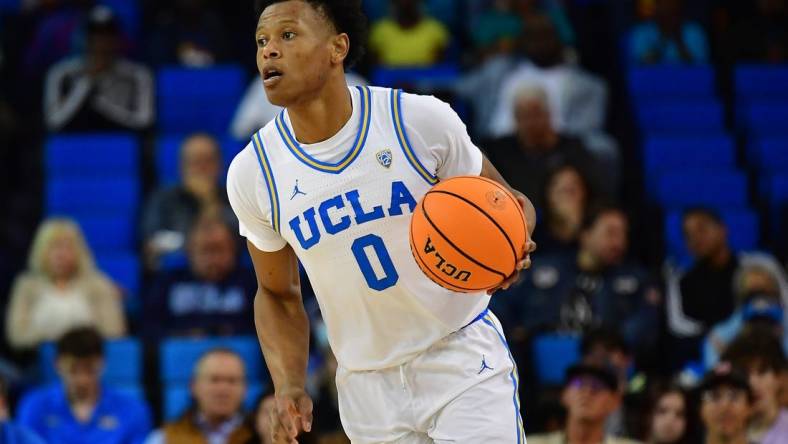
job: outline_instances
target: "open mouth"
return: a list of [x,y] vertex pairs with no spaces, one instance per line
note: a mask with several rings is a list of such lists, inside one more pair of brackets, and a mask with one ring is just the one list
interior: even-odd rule
[[268,85],[272,84],[276,82],[282,78],[283,74],[282,72],[274,68],[266,68],[263,73],[263,78],[264,84]]

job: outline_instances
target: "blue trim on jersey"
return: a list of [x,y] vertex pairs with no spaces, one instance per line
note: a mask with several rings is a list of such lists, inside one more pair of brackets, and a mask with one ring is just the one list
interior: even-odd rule
[[254,134],[252,139],[255,147],[255,151],[261,168],[268,192],[272,213],[272,224],[273,228],[276,232],[280,232],[279,226],[280,210],[278,193],[270,163],[266,155],[260,132]]
[[491,327],[496,333],[506,349],[510,359],[513,365],[513,369],[510,373],[510,377],[514,386],[513,402],[515,409],[515,416],[517,432],[517,444],[525,443],[525,436],[524,429],[520,412],[519,389],[519,378],[516,364],[510,351],[507,342],[502,333],[500,333],[488,313],[485,312],[486,316],[483,318],[483,322]]
[[488,314],[489,308],[485,308],[485,310],[483,311],[472,320],[462,327],[461,329],[463,329],[469,326],[482,319]]
[[353,162],[360,154],[365,144],[370,127],[372,109],[371,108],[371,92],[368,87],[356,86],[361,95],[360,108],[361,123],[353,145],[344,158],[337,163],[331,163],[323,162],[312,157],[304,150],[295,138],[284,120],[284,110],[279,114],[275,120],[277,129],[282,139],[289,150],[298,160],[311,168],[324,172],[339,174]]
[[408,161],[417,173],[430,185],[435,185],[438,181],[438,177],[428,171],[419,160],[413,149],[407,134],[402,116],[401,97],[403,91],[392,89],[390,103],[394,129],[400,146]]

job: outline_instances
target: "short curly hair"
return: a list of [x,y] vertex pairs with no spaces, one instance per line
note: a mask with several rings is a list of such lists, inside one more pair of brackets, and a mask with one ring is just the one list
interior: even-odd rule
[[[331,22],[338,33],[346,33],[350,41],[349,51],[344,61],[344,65],[347,70],[355,65],[364,55],[368,32],[368,22],[362,8],[362,0],[301,0],[311,5]],[[257,0],[256,7],[256,12],[258,16],[268,7],[274,4],[291,0]]]

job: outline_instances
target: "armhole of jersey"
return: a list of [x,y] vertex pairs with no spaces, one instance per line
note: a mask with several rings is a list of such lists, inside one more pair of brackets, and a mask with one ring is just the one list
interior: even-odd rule
[[401,99],[402,91],[397,89],[392,89],[390,93],[391,111],[394,130],[401,149],[411,166],[428,184],[433,185],[438,182],[438,178],[433,174],[420,162],[413,149],[407,134],[402,116],[402,112]]
[[278,194],[272,169],[269,161],[265,152],[264,146],[262,141],[261,130],[253,135],[252,140],[268,193],[271,207],[271,221],[273,229],[280,234],[279,223],[279,203]]

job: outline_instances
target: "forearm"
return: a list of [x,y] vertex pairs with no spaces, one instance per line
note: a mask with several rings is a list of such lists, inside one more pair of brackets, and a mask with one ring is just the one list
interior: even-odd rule
[[527,228],[530,236],[532,235],[537,222],[535,208],[529,198],[519,191],[512,188],[487,158],[484,156],[482,169],[480,176],[493,180],[507,187],[517,197],[521,197],[523,200],[523,209],[527,223]]
[[309,345],[309,321],[300,297],[285,297],[273,294],[266,289],[259,289],[254,302],[255,325],[268,368],[276,390],[285,390],[292,387],[301,389],[305,388]]

